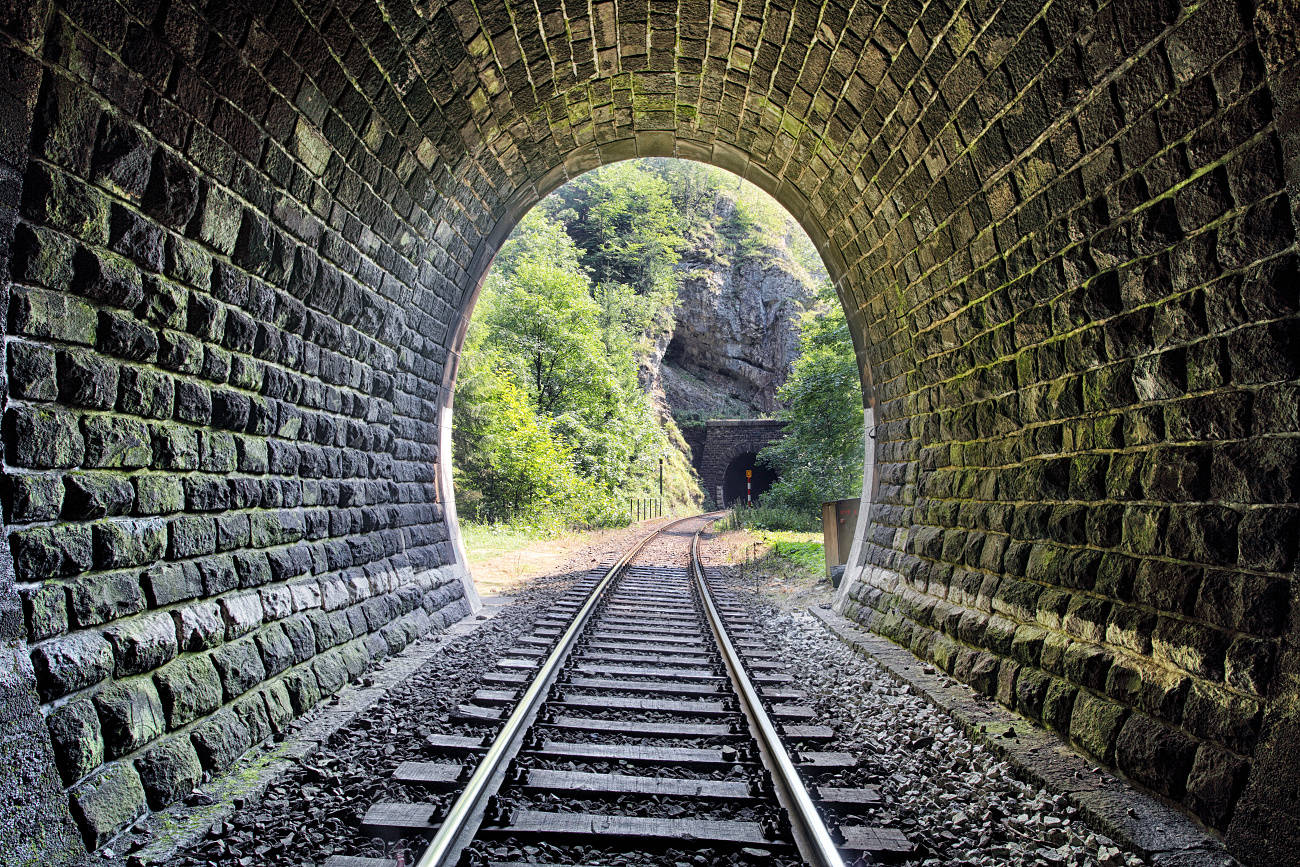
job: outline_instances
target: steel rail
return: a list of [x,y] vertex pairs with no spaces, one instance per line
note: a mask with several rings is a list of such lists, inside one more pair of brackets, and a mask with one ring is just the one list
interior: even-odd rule
[[796,845],[805,861],[817,867],[843,867],[842,857],[814,804],[742,664],[740,657],[730,639],[704,575],[698,552],[700,529],[691,540],[691,570],[725,664],[731,676],[759,747],[760,756],[772,774],[776,794],[789,816]]
[[509,763],[519,751],[524,735],[530,727],[555,677],[607,588],[644,546],[661,533],[681,523],[701,517],[696,515],[674,521],[652,532],[630,549],[611,567],[592,591],[541,667],[461,793],[446,815],[427,849],[416,863],[414,867],[449,867],[476,833],[490,797],[498,790]]

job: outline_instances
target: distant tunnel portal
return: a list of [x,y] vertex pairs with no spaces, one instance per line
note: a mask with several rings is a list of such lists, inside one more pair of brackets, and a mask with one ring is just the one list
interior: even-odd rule
[[[724,505],[740,504],[746,502],[747,496],[755,503],[761,494],[767,491],[778,478],[777,473],[758,460],[754,452],[744,452],[733,458],[726,470],[723,483]],[[752,478],[747,477],[746,472],[752,473]],[[750,487],[747,493],[747,482]]]

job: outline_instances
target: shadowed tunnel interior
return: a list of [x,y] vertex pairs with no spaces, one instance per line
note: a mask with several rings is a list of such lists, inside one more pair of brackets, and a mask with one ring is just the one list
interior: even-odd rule
[[1294,6],[1284,2],[890,0],[875,2],[538,2],[13,0],[0,5],[0,256],[7,300],[3,507],[9,553],[0,574],[1,790],[12,807],[1,847],[6,863],[50,862],[107,841],[146,809],[166,806],[390,652],[468,612],[446,461],[456,356],[482,275],[515,222],[546,193],[590,167],[635,156],[683,156],[737,172],[776,196],[818,243],[848,314],[875,426],[873,496],[839,604],[843,611],[1217,827],[1250,863],[1281,863],[1296,850],[1300,679],[1296,603],[1298,381],[1296,225],[1300,143]]
[[[768,467],[758,462],[757,455],[751,452],[736,455],[727,466],[724,485],[724,496],[726,504],[756,502],[759,496],[769,489],[778,476]],[[751,471],[751,477],[746,476],[746,470]]]

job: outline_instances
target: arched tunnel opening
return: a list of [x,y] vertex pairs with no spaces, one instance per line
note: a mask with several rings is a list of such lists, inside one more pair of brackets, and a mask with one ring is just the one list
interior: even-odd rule
[[778,478],[777,474],[764,463],[760,461],[755,453],[747,452],[737,455],[728,463],[724,478],[724,505],[755,505],[761,495],[767,491]]
[[872,425],[872,482],[837,610],[1214,827],[1251,864],[1287,864],[1300,842],[1295,595],[1297,552],[1297,250],[1300,109],[1295,7],[1284,2],[912,3],[543,4],[525,16],[497,3],[39,3],[0,8],[5,110],[0,116],[0,267],[7,306],[0,634],[8,739],[0,789],[21,792],[0,851],[6,863],[43,862],[107,843],[144,812],[179,802],[211,774],[419,636],[471,613],[449,476],[450,404],[469,311],[485,271],[510,230],[539,199],[585,169],[642,155],[705,161],[751,179],[789,209],[819,246],[847,312]]

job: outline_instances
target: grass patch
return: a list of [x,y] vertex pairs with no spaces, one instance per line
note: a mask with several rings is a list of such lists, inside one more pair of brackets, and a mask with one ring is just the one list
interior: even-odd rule
[[460,529],[468,558],[471,564],[482,562],[497,556],[522,549],[532,542],[553,537],[557,534],[546,529],[533,526],[495,523],[487,524],[481,523],[461,522]]
[[770,531],[797,531],[816,534],[821,530],[821,513],[806,513],[789,507],[757,505],[752,507],[736,507],[733,512],[737,525],[748,529]]
[[803,573],[805,577],[816,578],[822,577],[825,572],[824,547],[822,534],[803,531],[769,530],[759,530],[755,533],[764,545],[769,546],[769,553],[765,555],[765,559],[770,557],[786,561],[793,571]]

